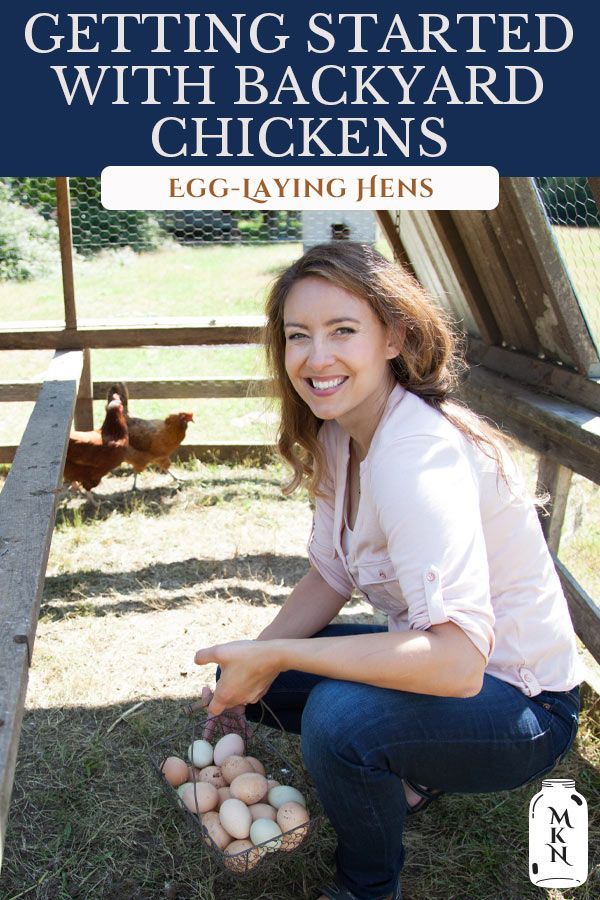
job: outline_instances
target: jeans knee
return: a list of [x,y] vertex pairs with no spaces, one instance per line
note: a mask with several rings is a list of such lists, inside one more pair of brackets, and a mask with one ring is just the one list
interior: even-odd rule
[[302,718],[301,737],[302,752],[308,769],[322,763],[325,758],[341,755],[352,744],[360,716],[354,718],[359,711],[356,702],[351,698],[353,683],[327,680],[321,682],[312,690],[304,709]]

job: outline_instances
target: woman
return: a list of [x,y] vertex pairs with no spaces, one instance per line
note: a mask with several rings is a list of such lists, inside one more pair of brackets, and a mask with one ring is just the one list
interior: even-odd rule
[[[470,413],[445,399],[454,382],[455,355],[448,323],[411,276],[364,245],[337,243],[312,248],[277,279],[268,299],[267,352],[282,403],[279,449],[294,471],[289,492],[306,480],[316,503],[309,549],[311,567],[270,625],[253,641],[238,641],[197,651],[197,664],[219,663],[220,676],[208,710],[215,715],[236,707],[254,718],[262,695],[288,729],[301,733],[303,757],[338,837],[335,882],[325,887],[319,900],[399,898],[404,818],[444,792],[484,792],[515,788],[549,771],[570,747],[576,734],[581,675],[569,613],[533,507],[518,473],[495,432]],[[357,587],[388,619],[388,627],[330,624]]]

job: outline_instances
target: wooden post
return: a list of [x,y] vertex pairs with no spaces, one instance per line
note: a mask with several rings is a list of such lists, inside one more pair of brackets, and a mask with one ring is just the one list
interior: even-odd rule
[[89,348],[84,348],[83,353],[83,367],[79,387],[75,410],[74,421],[75,428],[79,430],[92,430],[94,426],[93,413],[93,383],[91,375],[91,352]]
[[376,218],[393,253],[394,259],[397,262],[412,275],[416,278],[416,274],[394,222],[390,211],[385,210],[375,212]]
[[600,177],[588,177],[588,184],[595,201],[597,209],[600,215]]
[[549,547],[554,553],[558,553],[562,528],[565,516],[568,497],[573,471],[560,464],[550,457],[543,455],[540,459],[538,470],[537,493],[549,492],[551,498],[547,511],[549,515],[540,510],[540,522]]
[[77,329],[77,324],[74,283],[72,241],[71,214],[69,184],[69,179],[65,177],[56,177],[57,216],[59,233],[65,314],[65,324],[67,329]]

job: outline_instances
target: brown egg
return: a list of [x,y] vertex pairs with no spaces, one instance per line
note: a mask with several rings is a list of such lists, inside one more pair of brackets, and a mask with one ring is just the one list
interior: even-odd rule
[[[232,841],[232,836],[227,833],[220,822],[219,814],[215,811],[210,811],[201,815],[201,821],[209,836],[216,845],[222,850]],[[204,835],[205,842],[210,846],[210,843]]]
[[230,789],[232,797],[239,799],[248,805],[256,804],[264,797],[267,792],[267,781],[265,777],[255,772],[241,774],[230,783]]
[[247,761],[252,765],[254,771],[264,776],[266,775],[266,771],[264,765],[257,758],[250,756],[246,756]]
[[232,781],[241,774],[254,772],[252,765],[248,762],[247,758],[235,755],[226,758],[221,765],[221,772],[226,784],[231,784]]
[[228,786],[224,787],[218,788],[219,802],[219,808],[224,801],[231,798],[231,793],[230,788]]
[[253,804],[249,806],[253,821],[259,818],[265,818],[270,819],[276,822],[277,812],[273,807],[268,804],[259,802],[260,803]]
[[188,766],[188,781],[192,782],[201,781],[200,776],[202,770],[194,766]]
[[[288,801],[280,806],[277,812],[276,820],[280,827],[284,833],[284,837],[281,844],[282,849],[289,852],[297,848],[306,836],[308,829],[309,814],[303,805],[294,801]],[[285,832],[292,832],[286,835]]]
[[183,760],[177,757],[171,756],[164,760],[161,766],[162,773],[168,783],[174,787],[178,787],[182,784],[188,781],[188,766]]
[[200,782],[206,782],[212,784],[215,788],[224,787],[228,784],[227,783],[224,778],[220,767],[210,765],[202,769],[198,777]]
[[218,802],[218,793],[216,788],[211,784],[204,782],[197,782],[187,786],[181,793],[181,799],[186,807],[191,812],[201,814],[216,809]]
[[242,874],[254,868],[260,860],[261,856],[260,851],[256,849],[250,840],[244,839],[238,839],[230,843],[224,850],[224,861],[227,868],[239,874]]
[[267,779],[267,790],[270,791],[273,787],[280,786],[280,782],[277,781],[273,779]]

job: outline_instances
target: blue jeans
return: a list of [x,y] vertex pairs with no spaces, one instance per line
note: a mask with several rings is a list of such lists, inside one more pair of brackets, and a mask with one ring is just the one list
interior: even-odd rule
[[[337,881],[361,900],[377,900],[395,891],[404,862],[403,831],[406,809],[402,777],[432,788],[461,793],[492,792],[517,788],[552,770],[570,748],[578,728],[579,688],[564,693],[544,692],[530,699],[514,686],[486,674],[481,692],[472,698],[449,698],[392,690],[354,682],[330,679],[296,671],[283,672],[273,683],[264,700],[272,708],[286,730],[300,734],[304,759],[327,815],[338,835],[336,855]],[[330,625],[315,637],[386,631],[386,627],[362,625]],[[260,717],[260,705],[248,705],[247,717],[253,721]]]

